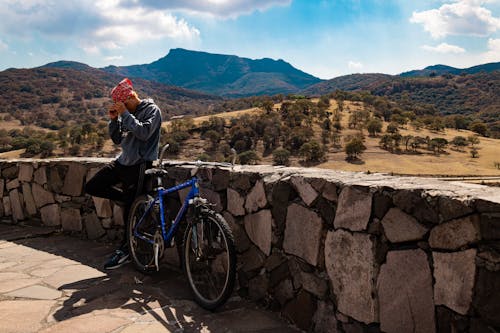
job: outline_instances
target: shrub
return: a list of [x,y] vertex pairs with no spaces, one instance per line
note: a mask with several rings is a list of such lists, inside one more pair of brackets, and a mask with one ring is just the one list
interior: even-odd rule
[[275,165],[283,165],[288,166],[290,163],[289,159],[291,154],[289,153],[291,152],[286,149],[282,148],[279,148],[273,151],[273,160]]
[[239,154],[238,157],[240,164],[254,164],[260,160],[260,159],[255,151],[251,150],[249,150]]

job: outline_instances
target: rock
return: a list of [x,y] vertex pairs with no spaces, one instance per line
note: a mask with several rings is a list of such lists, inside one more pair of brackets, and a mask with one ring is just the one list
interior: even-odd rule
[[282,264],[287,261],[285,256],[281,253],[276,252],[270,255],[266,260],[265,265],[264,265],[267,271],[269,272],[273,270]]
[[212,177],[211,182],[213,186],[215,191],[219,191],[227,189],[229,184],[230,177],[230,173],[228,170],[218,169],[213,169]]
[[117,205],[113,205],[112,213],[113,215],[113,221],[114,225],[120,226],[124,226],[125,225],[124,220],[124,215],[123,217],[124,211],[123,213],[123,208]]
[[27,212],[29,216],[34,216],[37,212],[37,211],[30,184],[26,183],[22,183],[22,190],[24,197],[24,201],[26,209]]
[[423,198],[421,193],[416,191],[403,190],[397,192],[393,197],[393,201],[396,206],[416,218],[421,222],[438,224],[439,220],[439,216],[427,200]]
[[372,203],[372,193],[366,193],[351,187],[345,187],[341,192],[334,222],[335,228],[345,228],[354,231],[360,231],[365,230],[370,219]]
[[290,181],[293,186],[303,201],[307,206],[311,206],[311,204],[315,201],[318,196],[318,194],[314,189],[303,177],[299,177],[293,176]]
[[46,168],[47,167],[43,166],[39,168],[34,172],[34,181],[38,184],[43,186],[44,185],[47,183],[47,179]]
[[222,201],[220,195],[216,192],[206,188],[200,188],[200,196],[207,199],[210,203],[216,205],[213,209],[217,212],[222,212],[223,208]]
[[82,192],[85,176],[87,172],[87,168],[83,165],[79,163],[71,163],[64,179],[64,184],[62,189],[62,193],[68,195],[75,197],[80,196]]
[[467,317],[461,316],[452,311],[445,307],[440,306],[436,307],[437,327],[437,332],[446,332],[469,333],[469,321]]
[[481,239],[486,240],[500,240],[500,213],[487,213],[485,214],[481,214],[480,225]]
[[13,189],[17,189],[20,185],[20,183],[18,179],[14,179],[12,180],[11,180],[6,183],[6,187],[7,191],[9,191]]
[[338,324],[337,320],[335,316],[335,312],[332,304],[330,304],[324,301],[319,301],[316,312],[313,317],[314,328],[314,332],[319,333],[336,333],[340,332],[338,329]]
[[303,289],[321,299],[325,298],[328,288],[327,281],[311,273],[301,272],[300,277]]
[[300,328],[305,331],[309,330],[312,325],[312,318],[316,311],[316,303],[312,295],[305,291],[301,290],[296,298],[288,303],[285,307],[283,311],[283,315],[295,324]]
[[227,211],[233,215],[234,216],[241,216],[245,215],[245,211],[244,207],[245,199],[236,191],[228,187],[227,192]]
[[9,196],[6,196],[2,198],[3,208],[3,215],[6,216],[11,216],[12,214],[11,201]]
[[0,179],[0,199],[3,198],[5,185],[5,181],[4,179]]
[[336,184],[329,182],[327,182],[323,188],[322,190],[322,194],[323,198],[335,203],[338,201],[337,188]]
[[274,291],[274,295],[278,302],[283,306],[286,302],[294,297],[294,292],[292,283],[290,279],[286,279],[276,286]]
[[57,194],[55,196],[55,201],[58,203],[62,203],[72,201],[72,197],[70,196],[68,196]]
[[473,215],[467,217],[447,222],[434,227],[431,231],[429,239],[429,243],[432,248],[454,250],[458,249],[466,245],[475,243],[480,239],[479,222],[479,215]]
[[13,189],[13,190],[9,192],[10,201],[11,205],[12,212],[12,216],[15,223],[24,219],[24,214],[21,202],[21,200],[19,192],[17,189]]
[[10,165],[2,170],[1,174],[3,179],[5,179],[7,180],[16,178],[18,175],[18,166],[16,165]]
[[485,268],[478,268],[477,280],[475,286],[473,304],[474,309],[481,317],[484,320],[491,326],[500,327],[500,304],[499,300],[500,290],[500,270],[495,271],[491,271]]
[[85,215],[83,219],[88,239],[94,240],[99,238],[103,236],[106,232],[102,226],[96,214],[92,212],[91,214]]
[[245,216],[244,221],[245,229],[247,234],[252,242],[257,245],[264,254],[269,255],[271,251],[272,223],[272,215],[270,210],[262,210],[257,213]]
[[242,266],[242,270],[245,272],[253,271],[254,270],[259,269],[263,266],[265,261],[265,257],[263,253],[256,248],[255,246],[251,246],[249,250],[243,254],[240,258],[241,258]]
[[35,183],[33,184],[32,185],[32,192],[36,207],[40,208],[48,204],[51,204],[55,202],[54,199],[54,195],[50,192],[45,190],[41,185]]
[[19,168],[19,173],[18,177],[19,181],[24,182],[31,182],[33,175],[33,165],[24,163],[22,163]]
[[61,194],[64,184],[63,180],[65,175],[67,171],[67,166],[56,165],[52,165],[49,169],[48,176],[48,181],[47,183],[49,188],[51,192],[57,193]]
[[274,220],[276,224],[276,235],[283,235],[285,227],[286,216],[287,210],[287,206],[289,201],[291,186],[288,182],[280,181],[273,186],[272,193],[272,213]]
[[471,214],[474,210],[463,202],[449,197],[441,196],[438,201],[438,206],[439,212],[443,221],[447,221]]
[[267,200],[264,187],[264,183],[261,181],[257,181],[257,182],[248,195],[246,199],[245,206],[246,211],[249,213],[255,212],[259,209],[264,208],[267,204]]
[[284,240],[283,244],[283,248],[286,253],[292,254],[302,258],[309,263],[314,266],[318,265],[319,250],[322,228],[322,222],[320,217],[315,213],[297,204],[293,203],[288,207]]
[[434,297],[436,305],[443,305],[463,315],[468,313],[472,300],[473,290],[475,280],[476,267],[475,265],[476,249],[470,249],[465,251],[450,253],[443,253],[433,252],[434,272],[435,285],[434,288]]
[[57,226],[61,225],[60,207],[56,204],[52,204],[45,206],[40,209],[41,217],[43,224],[47,226]]
[[334,206],[331,202],[321,197],[316,201],[315,205],[317,210],[323,219],[328,228],[333,228],[333,223],[335,215],[335,211]]
[[418,223],[418,221],[398,208],[391,208],[384,217],[381,222],[384,228],[385,235],[390,242],[394,243],[420,240],[428,231],[426,227]]
[[61,222],[63,230],[68,231],[82,231],[82,223],[81,219],[80,210],[79,209],[71,208],[64,208],[62,209],[61,210]]
[[337,300],[338,310],[343,313],[357,320],[368,324],[378,321],[377,300],[372,297],[375,286],[376,276],[375,245],[370,236],[365,234],[356,233],[352,234],[344,230],[328,231],[325,243],[325,264],[327,272],[333,287],[333,291]]
[[112,211],[111,207],[110,200],[102,198],[94,197],[92,197],[97,215],[98,217],[103,218],[107,218],[112,217]]
[[235,246],[238,253],[242,253],[246,251],[250,248],[251,242],[246,232],[242,226],[236,223],[232,215],[227,212],[223,212],[223,216],[227,223],[228,223],[233,235],[234,239]]
[[392,204],[392,198],[384,192],[376,192],[373,197],[373,215],[379,219],[382,219],[390,208]]
[[422,250],[418,250],[390,251],[387,255],[387,259],[386,263],[382,265],[377,283],[379,300],[381,331],[389,333],[409,332],[422,333],[435,332],[435,326],[434,309],[431,271],[428,263],[426,254]]
[[248,291],[250,299],[255,301],[259,300],[263,298],[267,295],[267,291],[269,286],[269,282],[268,278],[264,275],[258,275],[258,276],[250,280],[249,283]]
[[269,284],[272,288],[273,287],[290,276],[290,272],[287,263],[283,263],[269,273]]

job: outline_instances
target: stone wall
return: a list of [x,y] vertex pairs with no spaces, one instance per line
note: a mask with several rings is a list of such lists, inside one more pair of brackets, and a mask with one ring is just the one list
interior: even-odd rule
[[[204,179],[202,192],[228,221],[234,233],[238,255],[238,293],[278,311],[306,331],[324,332],[494,332],[500,329],[500,189],[474,185],[442,182],[430,179],[393,177],[385,175],[262,166],[221,169],[206,165],[197,172]],[[68,159],[64,160],[24,160],[1,162],[0,195],[0,218],[15,223],[39,218],[45,226],[51,226],[92,239],[114,241],[121,237],[123,222],[120,209],[107,200],[89,197],[82,192],[83,184],[107,159]],[[194,167],[177,165],[172,162],[167,167],[169,174],[168,184],[181,183],[191,175]]]

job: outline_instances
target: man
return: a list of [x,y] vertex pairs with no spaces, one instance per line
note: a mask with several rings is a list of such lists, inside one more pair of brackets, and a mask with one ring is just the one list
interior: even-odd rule
[[[114,269],[130,262],[128,243],[128,212],[131,204],[137,192],[142,191],[142,182],[144,171],[152,166],[152,162],[158,158],[158,149],[160,136],[161,118],[161,111],[151,98],[141,100],[133,89],[132,82],[128,79],[124,79],[112,90],[111,94],[114,104],[109,107],[108,111],[109,119],[109,133],[113,143],[121,145],[122,152],[115,160],[98,171],[95,176],[88,181],[84,189],[90,195],[112,200],[117,204],[124,207],[125,234],[123,243],[108,260],[104,265],[104,269]],[[123,190],[123,192],[114,187],[120,183]]]

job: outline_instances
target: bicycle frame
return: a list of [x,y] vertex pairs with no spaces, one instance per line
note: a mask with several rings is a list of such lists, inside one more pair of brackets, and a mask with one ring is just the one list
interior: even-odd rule
[[[191,200],[199,196],[199,186],[197,177],[193,177],[185,182],[170,188],[164,189],[162,188],[158,189],[156,197],[151,201],[143,215],[141,217],[140,221],[135,225],[133,233],[135,237],[139,238],[151,244],[155,244],[154,239],[150,239],[142,235],[138,231],[138,227],[143,223],[144,219],[149,213],[155,204],[159,204],[160,208],[160,223],[163,239],[166,244],[170,243],[176,232],[179,224],[182,218],[186,212]],[[173,193],[190,186],[191,188],[182,205],[174,221],[168,230],[166,230],[165,212],[166,208],[164,205],[164,197],[168,194]]]

